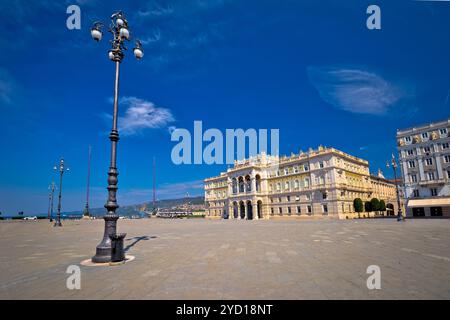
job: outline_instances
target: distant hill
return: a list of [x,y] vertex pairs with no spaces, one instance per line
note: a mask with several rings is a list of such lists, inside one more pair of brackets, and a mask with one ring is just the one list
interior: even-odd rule
[[[160,200],[156,201],[156,207],[161,209],[165,209],[184,205],[188,200],[191,205],[200,205],[204,204],[204,196],[199,196],[197,197],[184,198],[174,199],[168,199]],[[153,205],[151,201],[140,204],[120,206],[117,212],[120,216],[139,216],[143,217],[147,215],[140,210],[145,206],[150,211]],[[90,211],[91,216],[100,217],[104,215],[107,210],[103,207],[101,208],[91,208]],[[75,216],[82,215],[83,210],[78,211],[66,212],[62,216]]]

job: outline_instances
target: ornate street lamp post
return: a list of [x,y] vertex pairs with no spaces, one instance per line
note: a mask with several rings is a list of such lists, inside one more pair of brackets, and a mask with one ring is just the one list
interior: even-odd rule
[[[125,47],[124,42],[130,40],[130,33],[128,27],[128,23],[121,11],[114,13],[111,17],[111,23],[108,30],[113,36],[111,43],[112,47],[108,53],[109,59],[115,62],[115,82],[114,93],[113,114],[112,129],[109,136],[111,143],[111,152],[110,165],[108,173],[108,199],[105,205],[107,212],[104,217],[105,222],[104,235],[102,240],[96,248],[96,253],[92,260],[95,263],[103,263],[111,261],[111,241],[110,236],[116,235],[118,215],[115,213],[118,206],[116,198],[118,179],[118,173],[116,165],[117,145],[119,138],[119,134],[117,124],[118,112],[119,78],[119,72],[120,64],[124,56]],[[96,21],[91,29],[91,36],[96,41],[100,41],[102,37],[102,30],[103,24]],[[136,45],[133,52],[137,60],[141,59],[144,54],[140,41],[136,40]]]
[[55,183],[52,181],[51,185],[47,188],[50,190],[49,195],[49,200],[48,217],[49,221],[52,222],[53,220],[52,215],[53,217],[53,203],[55,187]]
[[58,202],[57,215],[54,227],[60,227],[62,226],[60,216],[61,218],[61,207],[62,187],[62,183],[63,175],[65,171],[69,171],[69,168],[65,168],[64,161],[64,160],[65,159],[61,158],[59,166],[59,168],[56,166],[54,166],[54,170],[58,170],[60,174],[59,191]]
[[392,166],[394,174],[394,178],[396,189],[396,193],[398,209],[397,217],[397,221],[403,221],[402,212],[400,200],[399,190],[397,180],[397,175],[396,170],[398,166],[395,158],[393,154],[392,155],[391,164],[389,164],[389,161],[387,161],[386,166],[388,168]]

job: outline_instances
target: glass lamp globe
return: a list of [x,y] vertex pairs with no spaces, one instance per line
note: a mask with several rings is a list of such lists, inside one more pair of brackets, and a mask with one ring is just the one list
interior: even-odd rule
[[120,18],[119,17],[116,21],[117,26],[121,27],[122,26],[124,25],[124,20]]
[[114,60],[114,53],[111,51],[109,51],[108,54],[109,59]]
[[94,40],[98,42],[99,41],[102,39],[102,32],[99,30],[95,28],[91,29],[91,35]]
[[128,40],[130,36],[129,31],[129,30],[123,27],[121,28],[120,29],[119,33],[121,37],[126,39]]
[[144,54],[143,50],[139,48],[135,48],[134,51],[133,51],[136,58],[136,59],[140,60],[144,55]]

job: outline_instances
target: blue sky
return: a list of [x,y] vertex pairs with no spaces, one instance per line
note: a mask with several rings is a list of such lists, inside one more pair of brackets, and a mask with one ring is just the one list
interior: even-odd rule
[[[280,128],[280,154],[288,154],[320,145],[332,146],[368,160],[373,172],[384,167],[385,161],[395,149],[396,129],[450,117],[450,2],[400,1],[270,1],[228,0],[120,1],[70,0],[66,1],[1,1],[0,8],[2,13],[0,43],[2,50],[0,62],[0,211],[7,214],[23,210],[27,213],[47,212],[47,186],[56,176],[52,168],[63,155],[71,170],[64,178],[63,211],[78,210],[84,207],[88,146],[92,145],[91,207],[101,207],[106,201],[106,174],[109,163],[110,142],[107,138],[111,123],[114,65],[107,57],[109,34],[99,43],[92,42],[89,32],[91,23],[96,20],[107,22],[111,14],[118,9],[123,10],[129,22],[132,34],[143,41],[145,52],[144,60],[136,61],[129,49],[121,66],[119,168],[119,204],[128,204],[151,200],[152,158],[156,156],[158,198],[168,198],[202,194],[202,179],[225,170],[222,165],[173,165],[170,156],[173,145],[169,132],[171,127],[192,129],[194,120],[203,120],[203,128]],[[368,30],[366,9],[372,3],[381,7],[382,30]],[[66,9],[72,3],[81,7],[81,30],[68,30]]]

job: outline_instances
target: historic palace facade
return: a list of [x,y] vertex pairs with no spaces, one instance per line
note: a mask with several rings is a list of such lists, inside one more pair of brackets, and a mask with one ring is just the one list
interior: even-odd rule
[[236,161],[233,167],[215,177],[205,179],[205,194],[206,216],[212,218],[237,219],[261,219],[315,217],[329,217],[343,219],[371,215],[376,213],[355,213],[353,202],[355,198],[359,198],[363,201],[370,201],[373,197],[384,201],[389,209],[388,213],[393,214],[397,207],[395,185],[383,177],[380,171],[376,176],[369,174],[369,165],[367,161],[350,155],[333,148],[318,147],[319,149],[283,157],[276,157],[263,154],[241,161]]
[[407,217],[450,217],[450,118],[446,120],[406,129],[401,129],[397,130],[397,136],[398,148],[402,174],[405,188],[405,196],[407,200]]

